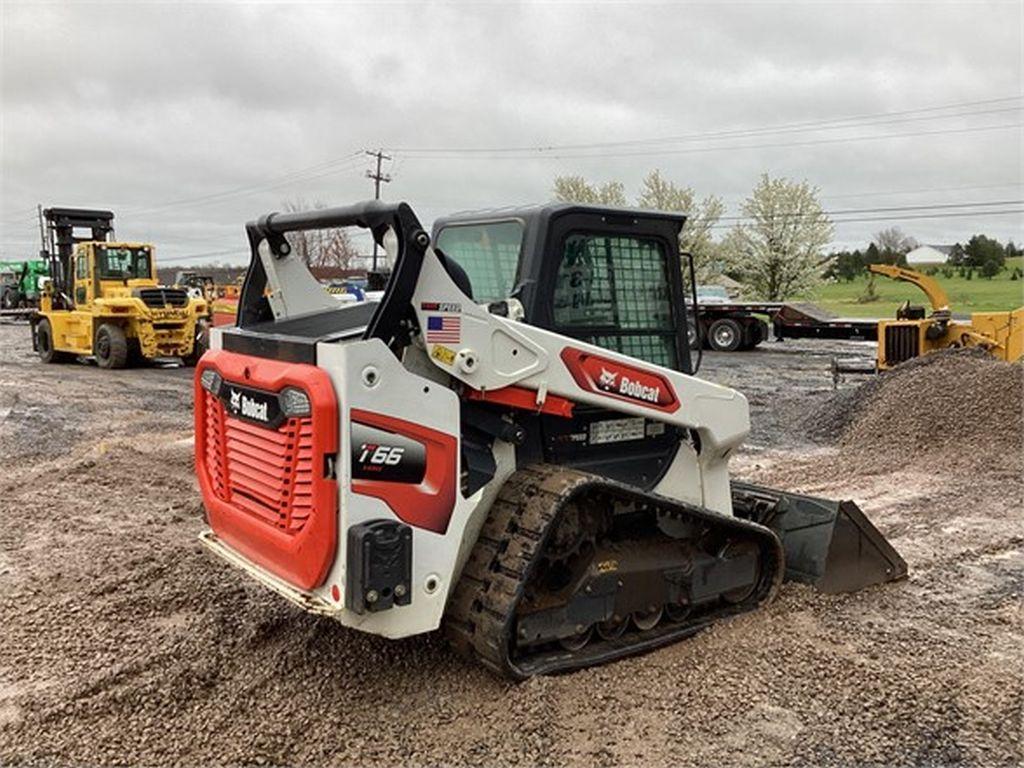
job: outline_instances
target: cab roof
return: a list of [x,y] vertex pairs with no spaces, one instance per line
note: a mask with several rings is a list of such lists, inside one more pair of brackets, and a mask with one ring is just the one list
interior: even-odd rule
[[478,222],[491,222],[511,220],[520,220],[530,229],[538,224],[545,225],[552,219],[571,214],[597,215],[622,220],[627,218],[637,220],[643,219],[675,222],[681,228],[688,217],[686,213],[627,207],[560,202],[470,210],[453,213],[435,220],[433,230],[435,234],[445,226]]

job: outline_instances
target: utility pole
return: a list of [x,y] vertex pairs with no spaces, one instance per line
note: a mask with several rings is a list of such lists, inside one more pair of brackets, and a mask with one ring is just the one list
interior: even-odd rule
[[[374,181],[375,194],[374,199],[379,201],[380,195],[381,184],[391,182],[391,176],[386,174],[382,174],[382,160],[392,160],[391,156],[385,154],[379,149],[376,151],[363,151],[367,155],[376,158],[376,171],[366,170],[366,176]],[[372,271],[376,272],[377,268],[377,263],[378,245],[374,238],[373,245]]]
[[44,222],[43,211],[41,204],[37,204],[37,209],[38,219],[41,241],[41,250],[44,252],[48,251]]

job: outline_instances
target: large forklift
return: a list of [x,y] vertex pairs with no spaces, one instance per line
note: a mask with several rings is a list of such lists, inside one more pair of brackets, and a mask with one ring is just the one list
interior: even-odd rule
[[33,346],[45,363],[67,362],[79,356],[94,356],[99,367],[113,369],[166,357],[180,357],[187,366],[198,360],[196,340],[208,311],[208,301],[191,297],[183,289],[161,286],[157,280],[153,244],[113,241],[113,212],[70,208],[50,208],[42,211],[46,226],[41,256],[50,264],[50,280],[41,297],[39,312],[33,319]]

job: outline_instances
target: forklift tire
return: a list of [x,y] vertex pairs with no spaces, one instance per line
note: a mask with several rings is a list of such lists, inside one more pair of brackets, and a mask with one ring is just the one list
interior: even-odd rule
[[137,338],[128,340],[128,354],[127,365],[131,367],[142,367],[148,364],[149,360],[142,354],[141,345]]
[[43,363],[61,363],[70,361],[74,356],[68,353],[59,351],[54,348],[53,334],[50,322],[44,318],[38,324],[36,328],[36,337],[38,353]]
[[709,329],[707,341],[712,350],[726,352],[733,352],[740,348],[743,338],[743,332],[738,322],[729,318],[722,318],[713,322]]
[[102,324],[97,330],[94,343],[94,354],[99,367],[106,369],[117,369],[125,367],[128,357],[128,344],[124,332],[119,326],[111,324]]
[[209,348],[209,323],[205,320],[199,320],[196,326],[196,331],[192,353],[183,359],[183,364],[187,367],[194,367],[202,356]]

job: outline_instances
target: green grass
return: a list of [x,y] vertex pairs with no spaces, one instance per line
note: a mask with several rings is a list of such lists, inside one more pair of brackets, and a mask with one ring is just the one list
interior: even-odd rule
[[[841,316],[852,317],[894,317],[897,307],[908,299],[914,304],[927,306],[927,299],[922,291],[909,283],[899,282],[879,275],[874,278],[878,301],[860,304],[857,299],[864,294],[868,280],[867,276],[848,283],[841,282],[821,285],[805,298]],[[1024,305],[1024,280],[1009,280],[1014,267],[1022,267],[1023,257],[1007,259],[1007,267],[998,275],[990,280],[975,275],[971,281],[957,276],[947,279],[940,273],[933,276],[948,293],[952,310],[956,313],[1009,310]],[[928,264],[914,268],[926,273]]]

